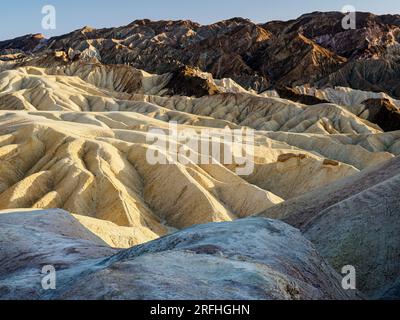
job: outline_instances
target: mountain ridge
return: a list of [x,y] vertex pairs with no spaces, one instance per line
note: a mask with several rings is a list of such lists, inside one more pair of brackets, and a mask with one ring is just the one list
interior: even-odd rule
[[[399,63],[396,59],[400,36],[400,15],[377,15],[361,12],[356,12],[357,30],[344,30],[341,25],[344,14],[337,12],[313,12],[288,21],[274,21],[258,24],[246,19],[237,17],[207,25],[203,25],[189,20],[152,21],[148,19],[136,20],[122,27],[96,29],[85,27],[66,34],[46,39],[36,39],[31,35],[0,42],[0,52],[7,53],[16,51],[27,56],[48,51],[89,50],[104,64],[129,64],[136,68],[159,74],[174,71],[183,66],[196,67],[205,72],[209,72],[216,78],[231,78],[247,89],[253,89],[259,92],[281,85],[286,86],[307,85],[320,87],[335,86],[347,86],[365,91],[384,92],[394,97],[400,97],[400,85],[392,85],[399,81]],[[358,70],[364,69],[363,76]]]

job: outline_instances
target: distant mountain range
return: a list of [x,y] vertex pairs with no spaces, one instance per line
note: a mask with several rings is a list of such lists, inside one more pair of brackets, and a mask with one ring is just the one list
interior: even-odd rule
[[75,56],[72,52],[84,52],[96,58],[104,64],[125,64],[154,73],[162,74],[186,65],[211,73],[216,78],[231,78],[247,89],[251,88],[259,92],[282,86],[310,85],[314,87],[341,86],[368,91],[384,92],[396,98],[400,97],[400,15],[376,15],[369,13],[356,13],[357,29],[344,30],[342,26],[343,14],[338,12],[314,12],[289,21],[274,21],[263,24],[256,24],[247,19],[235,18],[204,26],[190,21],[161,21],[137,20],[126,26],[116,28],[96,29],[85,27],[68,34],[48,39],[39,34],[29,35],[14,39],[0,42],[1,61],[19,59],[33,54],[39,55],[49,51],[62,50]]

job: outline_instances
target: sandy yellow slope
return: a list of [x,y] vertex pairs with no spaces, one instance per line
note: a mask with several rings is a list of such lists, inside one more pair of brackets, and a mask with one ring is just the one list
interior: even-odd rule
[[[215,82],[238,92],[195,98],[176,96],[162,96],[167,75],[157,76],[124,67],[106,67],[97,65],[83,64],[49,69],[26,67],[0,73],[0,182],[0,209],[33,208],[61,208],[77,215],[109,244],[123,247],[151,240],[174,230],[202,223],[228,221],[249,216],[266,210],[282,202],[354,174],[367,167],[392,158],[400,152],[397,133],[384,133],[375,125],[359,118],[344,108],[333,104],[308,106],[276,98],[263,97],[241,90],[228,81]],[[199,164],[190,160],[183,164],[176,160],[167,165],[148,163],[147,154],[155,147],[148,143],[151,129],[168,130],[171,121],[177,123],[179,130],[191,129],[199,132],[204,129],[216,132],[226,127],[233,129],[248,127],[255,129],[251,162],[254,167],[252,174],[240,176],[235,172],[236,166],[217,161],[211,164]],[[170,157],[169,151],[160,150]]]

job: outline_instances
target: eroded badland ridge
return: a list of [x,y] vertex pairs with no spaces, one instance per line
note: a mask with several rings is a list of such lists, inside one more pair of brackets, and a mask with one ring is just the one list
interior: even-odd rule
[[[400,225],[398,200],[400,167],[400,16],[357,13],[357,29],[342,29],[343,14],[315,12],[291,21],[256,24],[246,19],[236,18],[205,26],[189,21],[161,21],[139,20],[123,27],[103,29],[83,28],[62,36],[48,39],[38,34],[0,42],[0,211],[0,298],[43,299],[321,299],[400,298]],[[219,133],[223,130],[253,129],[251,174],[238,174],[236,165],[219,161],[204,163],[176,160],[170,148],[159,152],[174,160],[166,164],[149,163],[147,155],[154,150],[154,139],[163,140],[172,122],[182,131]],[[42,290],[38,265],[58,265],[58,289],[51,292]],[[354,266],[358,274],[357,290],[344,290],[340,273],[345,265]],[[201,149],[196,151],[202,159],[211,157]],[[233,149],[242,149],[242,144],[233,140]]]

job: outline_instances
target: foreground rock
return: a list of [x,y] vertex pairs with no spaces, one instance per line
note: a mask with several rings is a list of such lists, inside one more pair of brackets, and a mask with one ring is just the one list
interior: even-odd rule
[[[230,223],[200,225],[140,246],[121,251],[107,247],[101,239],[90,232],[65,211],[54,210],[48,211],[0,213],[0,259],[2,263],[0,274],[0,299],[7,299],[348,299],[357,297],[350,292],[342,290],[339,276],[320,257],[310,242],[301,236],[299,231],[281,222],[260,218],[252,218]],[[57,271],[57,290],[45,291],[40,288],[42,265],[54,265]]]
[[398,157],[376,167],[367,169],[356,175],[335,183],[303,196],[287,201],[264,212],[262,216],[281,219],[303,230],[305,236],[317,246],[319,252],[339,271],[346,265],[352,265],[357,269],[357,288],[371,297],[388,299],[393,298],[400,298],[400,213],[399,209],[400,203],[398,195],[400,191],[400,158]]

